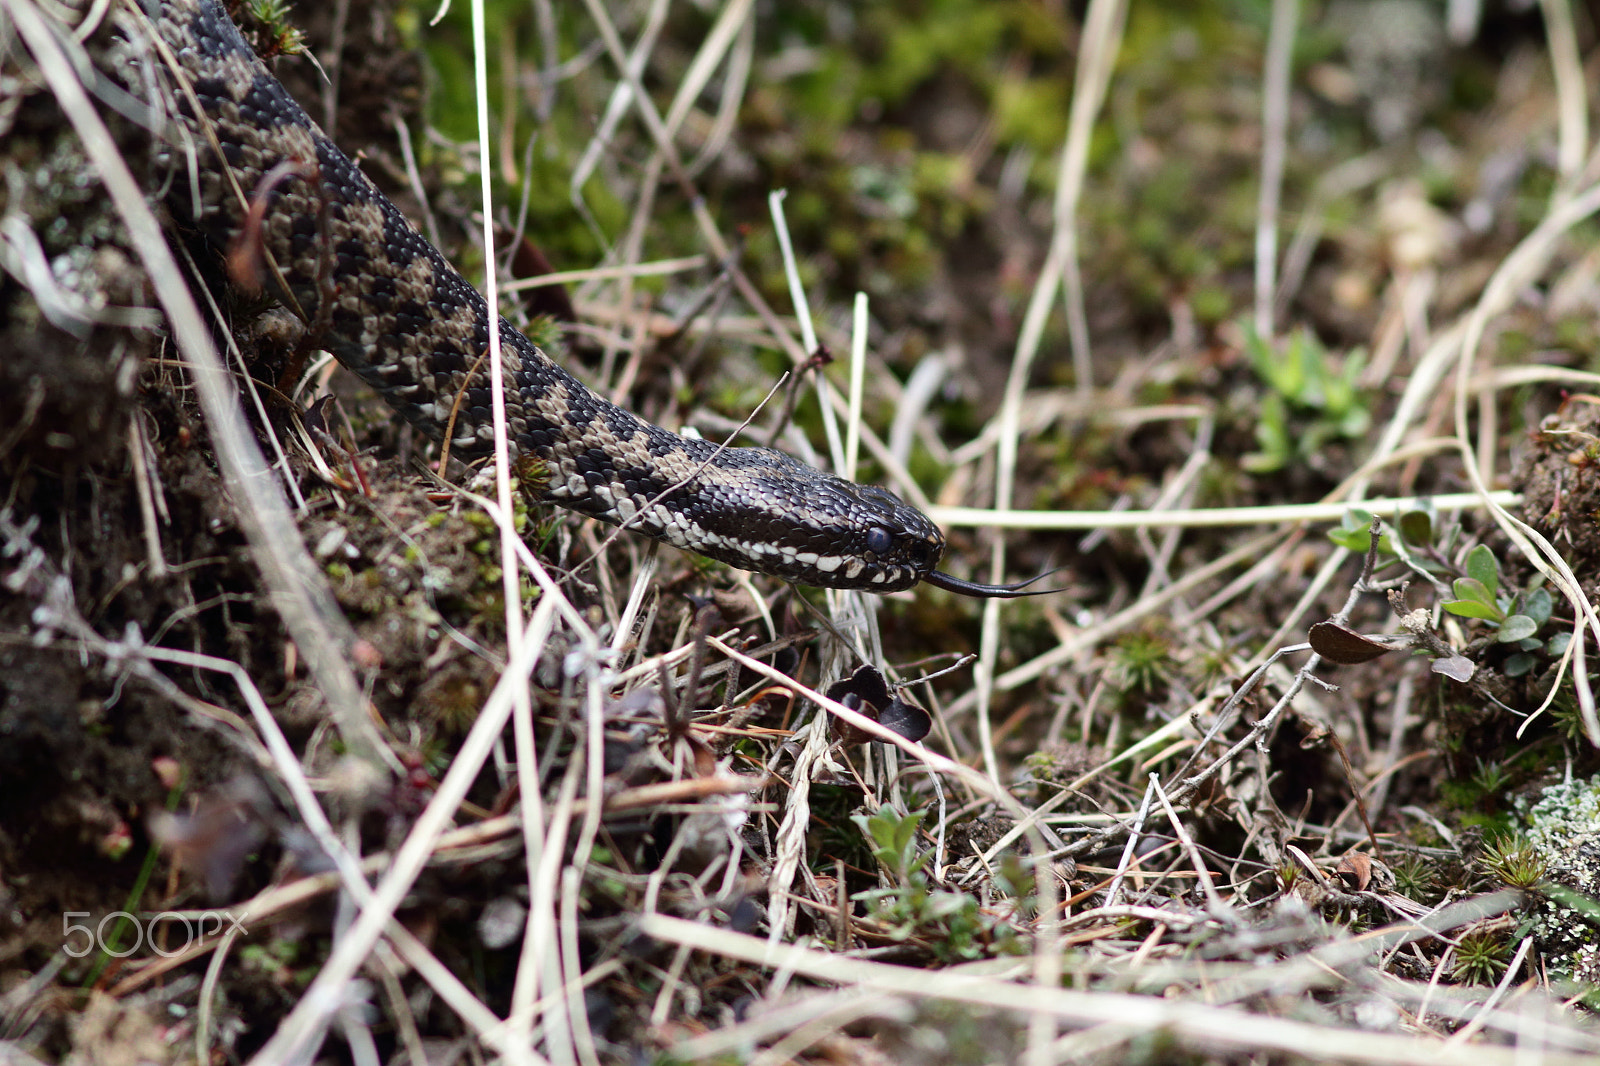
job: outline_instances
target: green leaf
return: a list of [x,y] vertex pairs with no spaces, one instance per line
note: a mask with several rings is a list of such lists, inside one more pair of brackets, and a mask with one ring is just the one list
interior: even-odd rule
[[1498,563],[1492,551],[1487,546],[1479,544],[1469,552],[1466,562],[1466,571],[1468,576],[1482,583],[1491,592],[1487,602],[1493,602],[1493,593],[1499,589],[1499,576]]
[[1246,470],[1253,473],[1270,473],[1283,468],[1294,455],[1294,447],[1288,425],[1287,410],[1281,397],[1274,393],[1268,393],[1260,402],[1255,435],[1260,450],[1243,457],[1241,463]]
[[1525,652],[1519,652],[1507,658],[1502,668],[1503,674],[1509,678],[1523,677],[1530,673],[1537,661],[1534,656]]
[[1500,620],[1502,614],[1498,609],[1475,600],[1465,599],[1459,599],[1452,601],[1447,601],[1442,604],[1444,610],[1456,616],[1496,621]]
[[1500,627],[1497,640],[1502,643],[1514,643],[1534,635],[1539,629],[1538,623],[1532,618],[1524,614],[1512,614],[1506,618]]
[[908,853],[914,844],[916,832],[926,811],[917,811],[908,814],[899,820],[896,833],[896,843],[901,853]]
[[1565,654],[1572,637],[1572,633],[1566,630],[1557,633],[1549,639],[1545,646],[1547,654],[1557,658]]
[[1531,618],[1541,627],[1550,620],[1553,609],[1553,598],[1548,590],[1541,587],[1532,590],[1525,595],[1525,603],[1521,612]]
[[1474,577],[1464,577],[1455,579],[1452,586],[1458,598],[1472,600],[1496,610],[1495,618],[1502,617],[1504,612],[1500,610],[1491,587]]
[[1342,514],[1340,528],[1328,532],[1329,539],[1339,546],[1358,553],[1365,553],[1370,547],[1370,530],[1374,515],[1358,507],[1351,507]]
[[1369,549],[1371,540],[1370,533],[1367,529],[1350,530],[1341,528],[1328,531],[1328,538],[1338,546],[1358,554],[1363,554]]
[[1433,537],[1432,518],[1427,511],[1417,509],[1405,511],[1399,516],[1398,523],[1399,530],[1404,540],[1410,545],[1425,546],[1432,544]]
[[1338,429],[1341,436],[1348,439],[1353,439],[1361,437],[1371,425],[1371,415],[1365,408],[1353,407],[1341,416],[1338,423]]

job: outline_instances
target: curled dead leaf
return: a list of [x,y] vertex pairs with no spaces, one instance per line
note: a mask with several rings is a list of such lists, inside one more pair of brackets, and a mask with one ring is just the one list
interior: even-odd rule
[[1309,630],[1309,642],[1313,650],[1325,660],[1342,665],[1356,665],[1376,659],[1399,646],[1391,638],[1365,636],[1333,621],[1315,623]]
[[1373,859],[1364,853],[1354,852],[1343,857],[1335,869],[1336,875],[1348,891],[1366,891],[1371,881]]
[[[825,692],[829,697],[877,722],[886,728],[911,741],[921,741],[931,730],[931,716],[923,709],[902,699],[897,689],[891,687],[879,670],[869,665],[862,665],[848,678],[836,682]],[[835,719],[832,726],[835,737],[845,744],[859,744],[875,738],[839,719]]]

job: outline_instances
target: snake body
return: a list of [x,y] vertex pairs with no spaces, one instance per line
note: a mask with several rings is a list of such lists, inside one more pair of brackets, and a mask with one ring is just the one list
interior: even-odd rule
[[[487,302],[321,130],[254,54],[217,0],[144,0],[145,10],[177,64],[170,101],[178,130],[171,155],[178,169],[167,200],[178,224],[196,229],[220,251],[245,233],[258,244],[274,293],[311,327],[312,340],[373,387],[403,417],[433,439],[442,439],[456,407],[451,453],[470,460],[494,454],[488,359]],[[597,396],[502,318],[499,322],[509,449],[513,463],[536,458],[549,473],[542,493],[548,501],[732,565],[813,586],[889,592],[924,581],[972,595],[1015,595],[1013,586],[977,586],[936,571],[945,539],[930,519],[883,488],[853,484],[766,448],[724,447],[664,430]],[[194,173],[183,173],[184,159],[195,159]]]

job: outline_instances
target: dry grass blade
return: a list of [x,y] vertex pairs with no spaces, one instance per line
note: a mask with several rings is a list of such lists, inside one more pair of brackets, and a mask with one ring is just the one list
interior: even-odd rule
[[[795,971],[826,982],[898,995],[935,996],[997,1010],[1022,1009],[1046,1011],[1062,1021],[1081,1027],[1115,1026],[1129,1036],[1166,1030],[1205,1047],[1260,1053],[1275,1052],[1322,1062],[1332,1048],[1340,1060],[1387,1066],[1425,1061],[1475,1066],[1522,1062],[1519,1049],[1478,1045],[1470,1048],[1442,1046],[1434,1039],[1360,1032],[1244,1013],[1230,1009],[1166,1002],[1150,997],[1078,992],[1019,984],[1007,979],[948,973],[932,984],[918,971],[851,959],[797,946],[774,946],[758,939],[660,915],[640,917],[639,930],[649,936],[757,965]],[[1600,1044],[1571,1032],[1573,1051],[1541,1051],[1540,1062],[1572,1066],[1588,1061]]]

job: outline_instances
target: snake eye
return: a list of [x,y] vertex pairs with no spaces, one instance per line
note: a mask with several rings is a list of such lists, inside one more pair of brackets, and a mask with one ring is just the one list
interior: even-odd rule
[[873,527],[867,532],[866,543],[867,550],[878,555],[883,555],[889,552],[893,543],[891,534],[881,527]]

